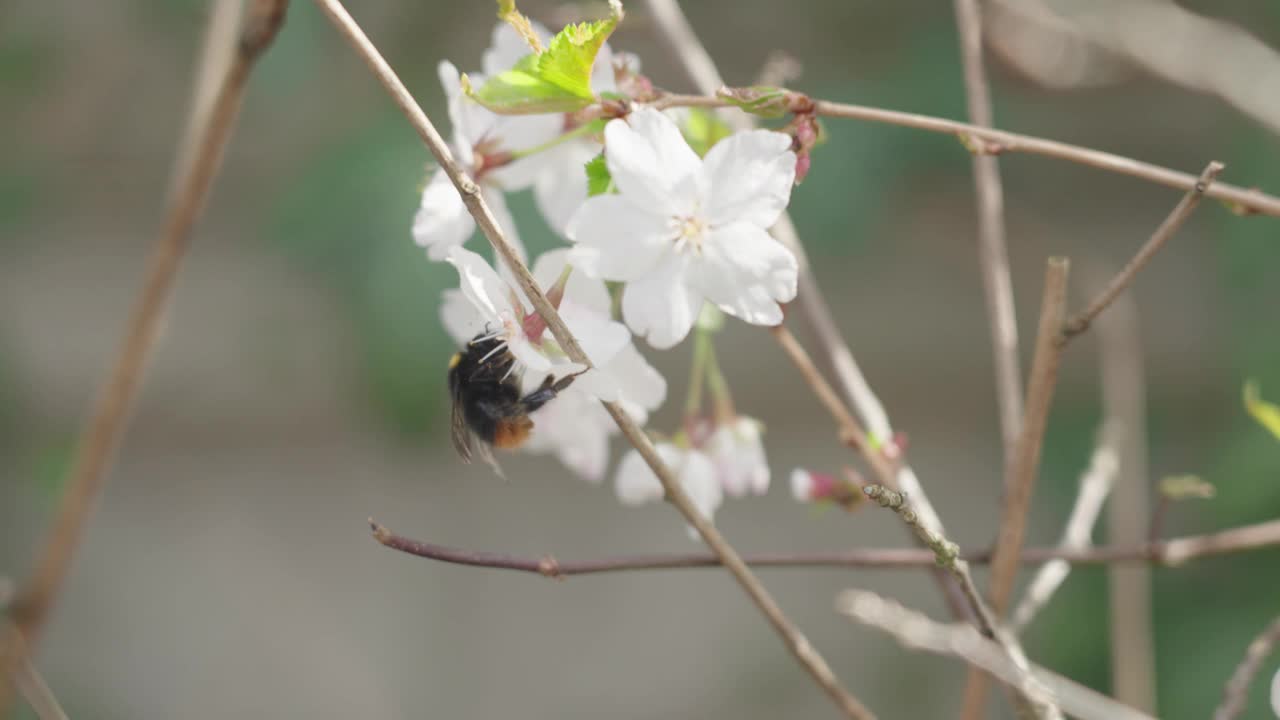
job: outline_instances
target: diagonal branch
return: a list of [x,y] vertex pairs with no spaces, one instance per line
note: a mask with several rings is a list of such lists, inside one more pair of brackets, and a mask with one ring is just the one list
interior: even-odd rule
[[[1003,189],[997,159],[994,155],[976,154],[972,159],[978,216],[979,256],[992,339],[997,401],[1006,464],[1011,456],[1022,419],[1023,401],[1016,318],[1006,240]],[[954,5],[959,33],[969,118],[976,126],[989,127],[993,125],[992,100],[984,68],[982,44],[982,20],[978,0],[955,0]]]
[[[317,4],[366,63],[425,142],[433,156],[457,189],[469,211],[569,358],[590,367],[589,359],[502,232],[481,194],[478,186],[454,160],[446,143],[389,65],[338,0],[316,0]],[[634,446],[661,482],[667,498],[696,530],[703,540],[720,559],[777,632],[796,659],[848,718],[867,719],[875,717],[856,697],[843,688],[826,662],[788,618],[730,544],[692,503],[675,475],[664,463],[650,440],[630,416],[615,403],[603,404],[629,442]]]
[[16,630],[15,648],[0,654],[0,716],[4,716],[11,701],[8,677],[36,644],[70,568],[104,484],[115,451],[127,427],[130,412],[157,339],[179,269],[186,254],[191,230],[201,213],[233,129],[252,68],[274,39],[283,23],[287,0],[255,0],[237,38],[235,54],[221,81],[221,85],[203,120],[192,123],[201,130],[190,137],[195,146],[188,162],[179,162],[180,181],[176,184],[165,221],[147,266],[144,282],[130,312],[119,353],[95,403],[90,419],[79,440],[75,457],[54,523],[33,574],[9,610]]
[[1215,710],[1212,720],[1232,720],[1242,714],[1246,705],[1249,688],[1264,662],[1280,642],[1280,617],[1270,623],[1249,645],[1242,660],[1232,674],[1225,686],[1223,700]]
[[1205,167],[1193,188],[1189,190],[1148,240],[1135,255],[1085,309],[1070,318],[1065,324],[1063,330],[1064,336],[1069,337],[1082,333],[1088,329],[1090,325],[1133,281],[1136,276],[1154,256],[1177,232],[1191,215],[1224,167],[1222,163],[1213,160]]
[[1039,464],[1044,434],[1055,387],[1062,348],[1060,333],[1066,299],[1066,286],[1069,264],[1065,258],[1051,258],[1048,262],[1035,350],[1028,386],[1026,415],[1012,461],[1007,471],[1006,494],[991,573],[991,597],[996,613],[1002,616],[1008,604],[1017,567],[1017,559],[1023,543],[1028,513]]
[[1016,687],[1021,683],[1026,691],[1045,696],[1059,704],[1070,716],[1087,720],[1154,720],[1151,716],[1124,705],[1098,692],[1039,666],[1028,666],[1032,684],[1026,684],[1027,670],[1016,665],[998,645],[985,638],[974,628],[962,625],[943,625],[918,612],[906,608],[896,602],[867,591],[847,590],[838,597],[836,603],[838,611],[863,624],[889,633],[907,648],[956,657],[978,666]]
[[[1080,487],[1059,545],[1064,548],[1081,549],[1090,547],[1092,533],[1119,469],[1118,436],[1122,431],[1118,424],[1109,419],[1102,427],[1088,467],[1080,480]],[[1070,571],[1070,563],[1061,559],[1054,559],[1042,566],[1033,578],[1012,617],[1012,625],[1015,632],[1023,630],[1046,604],[1066,579]]]

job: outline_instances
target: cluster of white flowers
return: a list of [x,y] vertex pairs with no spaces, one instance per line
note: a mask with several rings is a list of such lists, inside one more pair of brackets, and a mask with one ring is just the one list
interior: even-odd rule
[[[504,193],[531,189],[547,224],[570,244],[543,254],[531,265],[534,275],[586,352],[594,367],[532,416],[535,428],[525,449],[554,454],[576,473],[593,482],[602,482],[607,470],[609,437],[617,429],[598,401],[616,401],[641,424],[666,400],[667,382],[635,348],[633,333],[658,350],[672,348],[688,337],[706,303],[753,325],[774,325],[783,321],[782,304],[795,298],[797,258],[767,232],[787,206],[795,179],[796,158],[789,135],[763,130],[740,132],[718,141],[702,158],[692,149],[673,117],[635,102],[625,117],[614,119],[592,135],[572,113],[497,115],[464,92],[459,71],[443,61],[438,72],[447,98],[454,155],[476,181],[510,242],[526,257]],[[459,272],[460,287],[444,291],[441,316],[448,333],[461,345],[483,333],[500,339],[516,359],[526,391],[537,387],[547,376],[562,377],[585,369],[569,360],[508,274],[464,246],[475,233],[475,224],[443,171],[428,180],[411,232],[431,260],[450,262]],[[771,480],[759,421],[718,411],[715,420],[685,417],[699,432],[682,432],[656,446],[700,509],[710,518],[725,497],[765,493]],[[504,22],[495,29],[480,72],[466,76],[473,87],[512,68],[531,51],[524,38]],[[641,503],[662,498],[663,488],[634,450],[619,463],[615,488],[622,503]],[[606,43],[597,55],[591,74],[591,92],[619,95],[620,79],[639,77],[636,59],[612,52]],[[610,191],[588,198],[587,164],[602,153],[610,178]],[[533,30],[545,41],[551,34],[535,25]],[[616,283],[617,304],[606,281]]]

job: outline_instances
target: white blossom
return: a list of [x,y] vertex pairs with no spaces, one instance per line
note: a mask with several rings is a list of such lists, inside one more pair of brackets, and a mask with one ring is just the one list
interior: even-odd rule
[[760,422],[752,418],[740,416],[729,422],[719,424],[708,439],[704,449],[715,465],[717,477],[725,492],[732,497],[742,497],[748,494],[764,495],[770,486],[770,471],[761,437],[763,428]]
[[795,297],[798,267],[795,256],[766,232],[787,206],[794,177],[795,157],[785,134],[761,130],[738,133],[716,144],[703,160],[697,157],[670,119],[653,109],[641,108],[606,125],[606,162],[619,193],[589,198],[571,219],[565,233],[576,245],[570,260],[593,277],[626,282],[622,305],[627,326],[658,348],[671,348],[687,335],[706,300],[724,311],[753,324],[774,325],[782,321],[780,304]]
[[[715,468],[710,458],[698,450],[684,449],[669,443],[658,443],[655,447],[662,460],[677,476],[683,489],[699,512],[710,520],[723,501],[723,491],[716,477]],[[663,499],[665,492],[660,482],[638,451],[633,450],[624,456],[617,471],[616,490],[619,500],[626,505],[639,505]],[[696,532],[690,527],[690,535],[696,539]]]

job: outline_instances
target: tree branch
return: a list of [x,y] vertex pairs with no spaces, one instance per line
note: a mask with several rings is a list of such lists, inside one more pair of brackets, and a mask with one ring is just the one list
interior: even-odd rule
[[[1198,181],[1197,176],[1138,160],[1098,150],[1038,137],[970,124],[938,117],[860,105],[813,99],[813,112],[819,116],[861,120],[956,136],[974,152],[989,154],[1022,153],[1053,158],[1139,179],[1156,184],[1185,191],[1193,191]],[[1262,214],[1280,218],[1280,198],[1252,188],[1244,188],[1224,183],[1214,183],[1203,195],[1222,201],[1236,214]],[[661,101],[667,107],[692,104],[702,107],[727,107],[733,105],[728,101],[710,102],[706,96],[671,95]]]
[[1066,286],[1069,264],[1065,258],[1050,258],[1048,262],[1035,350],[1028,385],[1026,414],[1013,459],[1007,470],[1006,495],[991,573],[991,599],[997,615],[1002,615],[1008,604],[1017,568],[1017,559],[1024,540],[1027,517],[1039,465],[1044,434],[1055,387],[1062,348],[1060,336],[1066,299]]
[[[195,145],[190,161],[178,163],[183,178],[176,184],[164,224],[148,263],[144,282],[134,302],[113,368],[103,383],[89,421],[78,441],[76,453],[52,528],[29,581],[19,593],[10,611],[18,641],[14,650],[0,654],[0,717],[4,716],[12,701],[9,679],[37,642],[73,561],[101,491],[115,451],[127,427],[129,415],[158,336],[176,277],[187,250],[191,230],[201,213],[233,129],[251,70],[275,37],[283,23],[287,0],[255,0],[238,36],[235,53],[204,119],[194,124],[201,129],[190,138]],[[196,101],[192,111],[199,112],[202,106]]]
[[[386,547],[411,555],[446,563],[533,573],[554,578],[634,571],[717,568],[723,566],[720,558],[711,553],[633,555],[564,562],[550,555],[539,558],[522,557],[509,554],[461,549],[412,539],[395,533],[370,519],[374,538]],[[1030,565],[1061,561],[1076,565],[1103,565],[1126,564],[1180,565],[1195,559],[1280,547],[1280,519],[1266,522],[1212,533],[1130,546],[1046,547],[1023,549],[1018,558],[1021,564]],[[748,565],[764,568],[818,569],[823,568],[899,570],[932,567],[936,565],[936,551],[926,548],[864,548],[844,551],[747,554],[742,558]],[[989,564],[992,558],[990,550],[960,551],[958,557],[974,564]]]
[[[1060,710],[1030,675],[1029,662],[1017,639],[1002,628],[974,584],[966,561],[959,557],[959,547],[943,536],[922,526],[904,494],[893,491],[878,485],[870,485],[864,489],[865,494],[883,507],[894,511],[934,553],[936,564],[950,572],[960,585],[976,617],[975,626],[982,636],[997,643],[1013,667],[1015,679],[1011,685],[1014,689],[1012,700],[1022,715],[1043,720],[1061,720],[1062,715]],[[981,717],[985,705],[986,679],[977,668],[973,667],[965,697],[964,712],[973,713],[974,717]],[[970,695],[976,689],[979,695]]]
[[1106,309],[1133,281],[1136,276],[1152,258],[1177,232],[1191,215],[1224,167],[1222,163],[1214,161],[1209,163],[1200,175],[1194,187],[1189,190],[1148,240],[1135,255],[1098,295],[1080,312],[1069,319],[1065,324],[1062,332],[1067,338],[1086,331],[1094,319]]
[[[1016,318],[1007,249],[1002,182],[996,157],[978,154],[972,157],[972,169],[976,192],[978,223],[979,257],[993,348],[996,394],[1006,465],[1011,457],[1023,416],[1023,401]],[[984,67],[981,12],[977,0],[955,0],[954,5],[959,35],[969,120],[977,126],[989,127],[993,125],[992,101]]]
[[[446,143],[392,69],[338,0],[316,0],[317,4],[378,79],[419,134],[438,163],[457,189],[476,222],[514,277],[570,360],[591,367],[589,359],[502,232],[473,179],[455,162]],[[722,562],[779,635],[793,655],[847,717],[866,720],[875,717],[858,699],[842,687],[827,663],[792,623],[728,542],[690,500],[674,473],[665,465],[650,440],[632,418],[615,403],[603,403],[622,433],[637,450],[661,482],[666,496]]]
[[1232,720],[1242,714],[1246,706],[1249,688],[1264,662],[1280,641],[1280,617],[1270,623],[1248,646],[1244,656],[1225,685],[1223,700],[1215,710],[1212,720]]
[[[1117,424],[1108,420],[1102,427],[1088,467],[1080,480],[1080,487],[1059,546],[1063,548],[1082,549],[1091,546],[1092,533],[1119,469],[1118,434],[1122,431]],[[1021,632],[1045,605],[1066,579],[1070,571],[1070,563],[1061,559],[1054,559],[1042,566],[1032,580],[1012,617],[1012,625],[1015,632]]]

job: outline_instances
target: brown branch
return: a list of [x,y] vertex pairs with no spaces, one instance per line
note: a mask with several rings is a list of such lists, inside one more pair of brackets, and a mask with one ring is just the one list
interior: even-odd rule
[[[1002,184],[997,157],[978,153],[972,157],[972,171],[975,185],[978,220],[979,257],[993,348],[996,394],[1006,465],[1010,459],[1022,419],[1023,401],[1016,318],[1007,248]],[[960,44],[969,120],[976,125],[990,128],[993,124],[992,100],[983,62],[982,19],[977,0],[954,0]]]
[[234,58],[194,142],[197,146],[170,203],[166,219],[148,263],[144,283],[135,299],[115,364],[102,385],[90,419],[81,436],[53,526],[29,580],[9,610],[18,635],[23,639],[16,651],[4,653],[0,666],[0,717],[4,716],[11,702],[10,679],[16,667],[35,646],[68,573],[103,486],[116,449],[126,429],[132,406],[157,338],[179,268],[186,253],[191,230],[202,211],[238,114],[248,79],[255,62],[271,44],[283,22],[287,0],[256,0],[240,33]]
[[1064,336],[1070,337],[1086,331],[1094,319],[1106,309],[1133,281],[1136,276],[1152,258],[1177,232],[1191,215],[1225,166],[1214,160],[1205,167],[1194,186],[1189,190],[1148,240],[1135,255],[1098,295],[1080,312],[1069,319],[1063,329]]
[[[1023,400],[1016,317],[1009,266],[1003,210],[1003,192],[997,159],[994,154],[976,153],[971,157],[978,216],[978,252],[991,337],[997,408],[1001,432],[1004,465],[1007,479],[1023,417]],[[982,40],[982,19],[977,0],[954,0],[969,120],[976,125],[989,128],[994,124],[990,92],[984,68]],[[977,720],[985,715],[988,682],[985,672],[976,665],[970,665],[962,702],[961,719]],[[1021,704],[1029,702],[1024,693]]]
[[1017,567],[1017,558],[1024,539],[1027,517],[1038,469],[1043,439],[1054,391],[1062,348],[1060,335],[1066,298],[1066,286],[1069,264],[1065,258],[1051,258],[1048,262],[1035,350],[1028,385],[1026,414],[1012,462],[1007,470],[1006,493],[991,574],[991,597],[996,613],[1002,616],[1008,604]]
[[[481,194],[478,186],[454,160],[446,143],[396,74],[338,0],[316,0],[317,4],[375,75],[422,138],[433,156],[457,189],[469,211],[497,253],[512,272],[516,280],[570,360],[591,367],[589,359],[502,232]],[[662,484],[666,498],[684,517],[722,562],[779,635],[795,658],[847,717],[869,719],[875,717],[857,698],[843,688],[826,662],[788,618],[733,548],[708,519],[693,505],[676,476],[664,463],[650,440],[632,418],[615,403],[603,403],[622,433],[641,455]]]
[[[1038,137],[970,124],[938,117],[824,100],[813,100],[813,111],[819,116],[861,120],[957,136],[975,152],[991,154],[1025,153],[1063,160],[1185,191],[1195,190],[1198,176],[1111,153]],[[1245,188],[1223,183],[1215,183],[1203,194],[1226,203],[1236,214],[1262,214],[1280,218],[1280,198],[1252,188]],[[725,100],[712,104],[703,96],[672,95],[663,100],[668,107],[681,105],[683,101],[689,101],[703,107],[727,107],[733,104]]]
[[[869,485],[864,490],[865,494],[884,508],[893,510],[924,544],[934,552],[936,564],[950,573],[960,585],[975,617],[974,625],[983,637],[996,642],[1015,669],[1017,681],[1010,686],[1014,688],[1011,698],[1020,715],[1041,720],[1061,720],[1061,712],[1036,684],[1030,673],[1028,660],[1017,638],[1003,630],[973,581],[966,561],[959,557],[959,547],[942,535],[925,528],[903,494],[878,485]],[[984,715],[987,681],[982,669],[976,666],[971,668],[962,712],[978,717]],[[976,690],[980,695],[970,694]]]
[[1240,716],[1246,707],[1249,688],[1264,662],[1280,641],[1280,617],[1270,623],[1248,646],[1244,656],[1225,685],[1223,700],[1215,710],[1212,720],[1232,720]]
[[[371,520],[374,537],[384,546],[415,556],[452,564],[527,572],[555,578],[617,572],[711,568],[722,567],[721,559],[710,553],[632,555],[576,561],[562,561],[549,555],[537,559],[500,553],[467,550],[416,540],[399,535]],[[1195,559],[1280,547],[1280,519],[1262,523],[1211,533],[1131,546],[1050,547],[1026,548],[1019,555],[1020,564],[1032,565],[1061,560],[1076,565],[1150,564],[1157,565],[1180,565]],[[747,554],[742,559],[749,565],[764,568],[916,569],[936,565],[936,552],[927,548],[865,548],[845,551]],[[973,564],[988,564],[993,557],[989,550],[960,551],[959,557]]]

